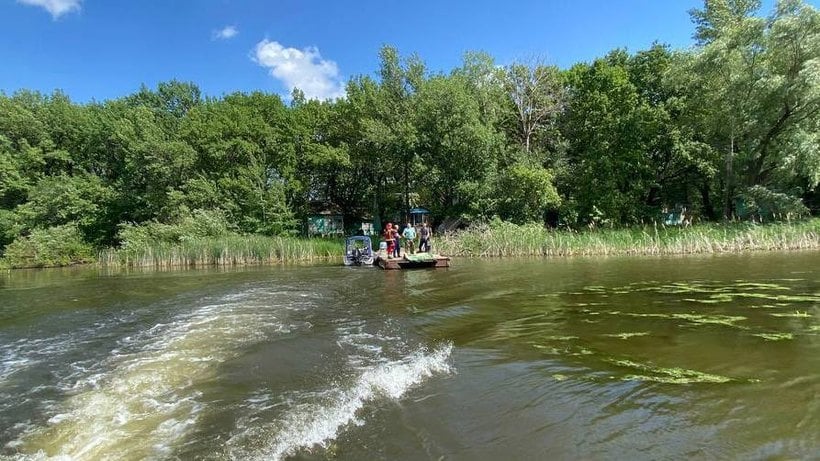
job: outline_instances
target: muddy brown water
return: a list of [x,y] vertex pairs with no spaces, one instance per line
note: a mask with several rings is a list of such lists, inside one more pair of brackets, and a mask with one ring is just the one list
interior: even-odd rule
[[335,266],[117,272],[108,274],[92,269],[16,271],[0,276],[0,459],[190,459],[487,460],[510,459],[820,459],[820,252],[664,258],[456,259],[449,270],[392,271]]

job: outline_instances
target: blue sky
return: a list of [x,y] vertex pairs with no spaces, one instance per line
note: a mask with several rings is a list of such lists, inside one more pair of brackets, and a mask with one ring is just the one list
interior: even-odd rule
[[[144,83],[150,87],[170,79],[193,81],[210,97],[237,91],[258,90],[287,95],[293,86],[299,86],[310,96],[322,98],[339,95],[346,79],[359,74],[374,74],[378,66],[378,49],[384,44],[396,45],[403,56],[416,52],[433,71],[448,71],[458,66],[465,51],[480,50],[490,53],[501,65],[535,56],[562,67],[596,58],[619,46],[634,51],[647,48],[655,39],[679,49],[691,46],[693,28],[687,10],[702,6],[702,0],[539,0],[497,1],[473,0],[434,1],[364,0],[353,1],[287,0],[0,0],[0,91],[9,94],[23,88],[49,92],[60,88],[76,101],[104,100],[131,94]],[[773,0],[763,1],[765,15],[770,11]],[[816,6],[820,0],[809,1]]]

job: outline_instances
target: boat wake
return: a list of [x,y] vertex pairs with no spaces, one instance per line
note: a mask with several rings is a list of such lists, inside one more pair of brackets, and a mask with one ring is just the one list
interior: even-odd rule
[[348,424],[363,425],[357,414],[366,404],[380,398],[396,400],[400,398],[410,389],[436,374],[450,372],[449,359],[453,345],[448,344],[429,351],[420,349],[399,360],[383,362],[361,370],[350,386],[332,388],[316,392],[303,392],[287,398],[287,408],[280,417],[268,424],[259,424],[269,406],[262,406],[259,413],[247,415],[239,425],[240,432],[228,440],[229,458],[237,460],[280,460],[304,450],[327,447]]
[[251,289],[246,292],[224,296],[207,305],[198,306],[171,319],[168,323],[158,324],[138,334],[120,339],[103,364],[81,378],[58,384],[68,397],[48,412],[52,415],[46,424],[34,427],[6,445],[7,450],[19,452],[15,459],[162,459],[173,457],[173,450],[194,428],[204,407],[197,386],[215,378],[218,365],[236,356],[243,347],[275,335],[312,327],[308,322],[289,319],[289,311],[305,309],[312,300],[303,296],[301,303],[293,303],[293,293],[260,292],[265,290]]

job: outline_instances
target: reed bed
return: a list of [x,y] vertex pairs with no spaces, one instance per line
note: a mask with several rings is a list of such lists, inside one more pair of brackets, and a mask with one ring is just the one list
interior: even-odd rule
[[232,235],[230,236],[190,239],[176,244],[164,242],[133,248],[108,249],[101,252],[98,261],[101,266],[108,267],[122,266],[129,267],[151,267],[160,268],[214,266],[230,266],[272,264],[289,262],[316,262],[342,257],[342,244],[340,240],[315,239],[302,239],[283,237],[271,237],[252,235],[244,236]]
[[644,226],[619,229],[602,229],[579,232],[566,230],[551,230],[538,225],[519,225],[497,222],[490,225],[484,224],[436,237],[434,244],[436,252],[453,256],[477,257],[609,255],[661,255],[719,253],[768,250],[820,249],[820,219],[816,218],[806,221],[765,224],[744,223],[706,224],[689,227]]

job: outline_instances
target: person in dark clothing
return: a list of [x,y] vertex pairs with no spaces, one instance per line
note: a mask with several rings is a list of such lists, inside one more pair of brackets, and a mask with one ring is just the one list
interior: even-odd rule
[[397,258],[401,256],[400,237],[399,228],[398,224],[393,227],[393,231],[394,251],[393,256]]
[[425,221],[419,232],[420,239],[419,246],[419,252],[427,252],[429,253],[431,249],[430,244],[430,239],[432,235],[432,230]]

